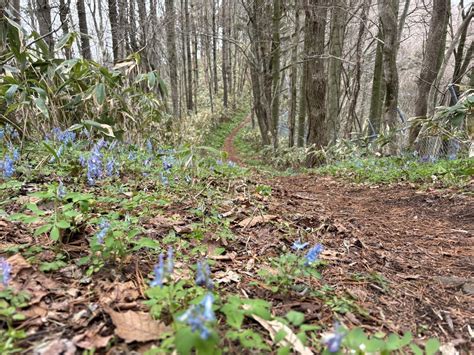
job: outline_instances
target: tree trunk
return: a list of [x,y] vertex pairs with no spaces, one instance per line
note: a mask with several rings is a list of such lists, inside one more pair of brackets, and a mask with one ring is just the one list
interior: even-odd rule
[[290,84],[290,106],[288,122],[289,126],[289,147],[293,147],[295,144],[295,135],[297,107],[297,100],[298,70],[298,66],[297,62],[298,58],[298,46],[299,42],[300,22],[300,10],[297,2],[295,5],[294,31],[292,40],[291,61]]
[[281,0],[273,0],[272,36],[271,66],[272,76],[272,91],[273,93],[271,109],[272,121],[272,136],[274,148],[278,148],[278,133],[280,109],[280,66],[281,54],[280,31],[281,17],[282,15]]
[[[435,79],[441,64],[442,57],[444,53],[446,41],[447,27],[449,17],[450,5],[450,0],[433,0],[433,8],[427,40],[419,78],[417,85],[417,92],[414,113],[415,117],[426,117],[427,112],[428,96],[431,86]],[[415,124],[410,127],[409,139],[408,146],[412,149],[418,135],[421,125]]]
[[[327,145],[326,108],[325,99],[327,82],[323,57],[325,44],[325,33],[328,1],[324,0],[305,0],[305,11],[306,15],[305,22],[305,70],[304,74],[307,80],[305,93],[308,118],[308,125],[307,144],[314,147],[315,149],[319,149]],[[318,161],[314,154],[310,154],[307,159],[307,166],[314,166]]]
[[36,0],[37,10],[36,8],[39,28],[40,34],[41,36],[45,36],[44,39],[48,46],[52,57],[54,50],[54,43],[52,35],[52,29],[51,8],[48,0]]
[[84,0],[77,0],[76,4],[77,8],[79,23],[80,34],[81,42],[81,51],[83,58],[87,59],[91,59],[91,51],[88,32],[87,15],[85,7]]
[[165,0],[165,11],[166,45],[168,61],[169,74],[170,80],[171,96],[173,111],[173,116],[176,118],[180,117],[179,110],[178,77],[177,69],[178,65],[177,61],[176,44],[176,38],[175,27],[176,21],[174,4],[174,0]]
[[[61,25],[61,30],[62,28],[63,35],[65,35],[69,33],[69,19],[68,19],[70,12],[70,0],[68,0],[68,1],[67,5],[64,0],[60,0],[59,3],[59,13]],[[71,50],[71,48],[65,48],[65,55],[67,59],[71,59],[72,55]]]
[[330,55],[328,67],[328,80],[327,113],[329,138],[332,142],[336,142],[340,124],[339,120],[340,104],[340,99],[341,93],[340,88],[341,84],[342,62],[344,39],[344,34],[346,23],[347,12],[345,0],[336,0],[332,9],[331,20],[331,24],[329,44],[329,55]]
[[382,110],[384,99],[384,91],[383,68],[383,49],[384,45],[383,40],[383,33],[380,27],[377,36],[377,43],[373,77],[372,86],[372,91],[370,104],[369,117],[369,123],[371,130],[371,135],[376,135],[380,133],[381,124],[382,120]]
[[[385,84],[386,91],[385,96],[384,111],[383,115],[384,123],[390,131],[394,131],[397,125],[398,117],[398,102],[399,82],[397,65],[396,60],[397,56],[398,38],[398,18],[399,0],[378,0],[378,6],[380,18],[384,35],[384,39],[383,56]],[[397,140],[393,139],[389,146],[389,154],[395,154],[397,149]]]
[[184,0],[184,13],[185,17],[184,30],[184,35],[186,56],[187,66],[187,109],[190,113],[193,109],[193,94],[192,63],[192,59],[190,39],[190,27],[189,4],[189,0]]
[[228,14],[227,16],[228,8],[228,1],[224,0],[222,3],[222,26],[223,30],[222,47],[222,75],[223,97],[223,104],[226,109],[228,106],[228,58],[229,60],[228,51],[228,38],[226,38],[228,33],[228,29],[229,25],[227,20]]
[[120,40],[119,35],[120,37],[119,23],[117,7],[117,0],[108,0],[108,12],[111,29],[112,45],[113,59],[115,63],[119,60],[120,56],[119,52]]

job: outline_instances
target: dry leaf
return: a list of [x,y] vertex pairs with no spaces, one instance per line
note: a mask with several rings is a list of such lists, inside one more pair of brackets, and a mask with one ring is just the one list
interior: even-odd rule
[[247,218],[240,222],[239,225],[240,227],[247,228],[252,227],[258,224],[267,222],[273,220],[277,218],[277,216],[273,215],[257,215],[259,216],[255,216]]
[[74,355],[76,352],[76,346],[70,340],[64,339],[57,339],[36,348],[34,353],[40,355]]
[[74,337],[72,340],[75,345],[80,348],[88,350],[103,348],[107,346],[110,340],[113,336],[112,335],[108,336],[101,336],[99,333],[102,327],[101,326],[91,329],[90,329],[85,332]]
[[139,342],[145,342],[159,339],[164,332],[168,331],[168,327],[163,324],[152,319],[149,313],[129,311],[122,313],[116,312],[109,308],[104,309],[110,316],[115,327],[115,334],[124,340],[128,343],[136,341]]
[[231,270],[227,270],[229,271],[220,271],[215,273],[214,275],[214,279],[215,279],[217,283],[229,283],[233,282],[238,283],[240,282],[240,275],[235,272]]
[[[314,353],[301,342],[299,338],[295,335],[291,329],[282,323],[276,320],[268,321],[264,319],[252,314],[251,317],[255,319],[264,328],[268,331],[273,341],[274,341],[277,334],[282,331],[286,334],[284,340],[280,341],[284,346],[291,345],[293,350],[297,353],[304,355],[311,355]],[[250,306],[244,306],[244,308],[250,309]]]

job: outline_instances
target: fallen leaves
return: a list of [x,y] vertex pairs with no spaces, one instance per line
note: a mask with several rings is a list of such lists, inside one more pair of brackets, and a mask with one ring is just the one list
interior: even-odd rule
[[115,334],[128,343],[136,341],[137,342],[145,342],[159,339],[163,333],[169,331],[169,328],[165,325],[152,319],[149,313],[141,312],[129,311],[121,313],[122,312],[116,312],[109,308],[104,309],[109,315],[115,327]]
[[275,215],[257,215],[259,216],[255,216],[249,217],[241,221],[238,225],[243,228],[249,228],[253,227],[258,224],[262,224],[276,219],[278,217]]

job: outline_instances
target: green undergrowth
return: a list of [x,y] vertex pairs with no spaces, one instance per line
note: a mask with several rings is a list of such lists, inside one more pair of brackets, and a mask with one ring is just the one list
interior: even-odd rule
[[241,123],[246,117],[249,111],[245,109],[240,109],[217,125],[212,131],[204,140],[205,145],[216,149],[220,149],[223,147],[225,140],[235,127]]
[[474,159],[442,160],[435,162],[421,162],[412,158],[396,157],[373,157],[369,158],[358,158],[343,161],[333,164],[324,166],[315,170],[316,172],[349,179],[358,183],[369,183],[374,184],[385,183],[408,182],[425,185],[435,185],[441,187],[452,187],[463,188],[468,185],[474,174]]

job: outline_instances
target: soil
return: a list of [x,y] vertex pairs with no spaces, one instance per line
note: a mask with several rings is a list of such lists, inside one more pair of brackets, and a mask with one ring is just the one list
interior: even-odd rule
[[[311,243],[322,243],[326,250],[321,257],[329,262],[322,273],[322,282],[332,286],[338,299],[357,305],[341,317],[346,325],[360,326],[370,331],[397,332],[410,331],[421,336],[435,336],[469,353],[474,351],[472,342],[474,318],[474,197],[447,190],[420,191],[408,184],[373,186],[354,184],[319,175],[301,175],[267,179],[261,179],[260,183],[272,186],[272,195],[264,203],[267,213],[278,217],[279,221]],[[273,249],[288,246],[287,233],[280,229],[265,226],[254,228],[249,234],[249,249],[256,250],[259,257],[275,254]],[[325,305],[299,297],[280,298],[265,294],[266,299],[273,297],[274,308],[281,308],[282,314],[291,309],[314,313],[313,318],[327,322],[332,316]],[[231,143],[238,131],[237,127],[228,138],[225,148],[236,161],[236,152]],[[254,289],[255,296],[263,297],[262,290]]]
[[235,127],[234,128],[225,140],[224,144],[223,149],[228,155],[228,159],[240,165],[242,165],[242,160],[239,158],[238,153],[234,146],[234,141],[236,136],[243,127],[251,121],[251,117],[250,115]]

